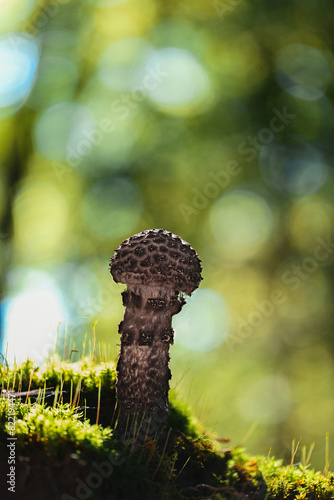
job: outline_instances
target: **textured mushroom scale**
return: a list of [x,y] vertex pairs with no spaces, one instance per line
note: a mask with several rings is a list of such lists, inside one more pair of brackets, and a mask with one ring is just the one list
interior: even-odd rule
[[143,231],[127,239],[116,249],[109,266],[110,272],[116,282],[123,284],[157,286],[176,290],[190,295],[198,286],[202,279],[201,275],[202,267],[199,257],[191,245],[172,233],[162,229],[153,229]]

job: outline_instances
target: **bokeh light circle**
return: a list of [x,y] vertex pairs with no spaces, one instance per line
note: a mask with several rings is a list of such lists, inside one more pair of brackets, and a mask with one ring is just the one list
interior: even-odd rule
[[154,51],[153,47],[144,40],[136,38],[126,38],[117,41],[110,45],[101,57],[98,71],[99,77],[104,84],[108,87],[118,91],[132,91],[136,86],[141,84],[142,68],[150,54]]
[[224,257],[229,260],[243,260],[248,259],[256,255],[263,247],[269,238],[272,232],[273,224],[272,214],[268,205],[264,199],[256,194],[248,191],[235,191],[223,195],[212,207],[210,215],[210,226],[214,237],[221,247]]
[[30,358],[40,361],[46,358],[53,348],[58,324],[68,316],[61,292],[49,273],[30,268],[19,267],[9,273],[8,280],[15,289],[15,293],[9,295],[4,308],[4,323],[8,344],[8,361],[12,363],[14,359],[19,362],[26,361],[28,352]]
[[11,32],[0,38],[0,72],[1,76],[0,83],[0,109],[13,107],[15,111],[25,102],[34,84],[36,78],[39,59],[39,49],[37,41],[31,36],[22,32]]
[[142,212],[142,196],[138,185],[133,181],[128,178],[122,177],[115,177],[110,179],[101,179],[95,182],[88,190],[84,196],[82,208],[83,216],[86,224],[90,231],[101,238],[107,239],[118,238],[126,234],[130,234],[137,224]]
[[174,47],[166,47],[155,52],[149,59],[144,69],[143,82],[146,82],[146,88],[149,98],[158,108],[167,113],[185,115],[205,111],[211,98],[212,91],[210,79],[208,73],[195,56],[188,51]]
[[34,0],[0,0],[0,8],[1,12],[0,19],[0,28],[5,28],[12,27],[26,18],[32,10],[34,6],[35,2]]
[[326,180],[328,173],[328,169],[327,165],[323,163],[320,153],[312,146],[301,141],[295,140],[291,144],[277,145],[269,145],[263,148],[260,154],[260,170],[263,178],[268,185],[278,191],[303,196],[312,194],[319,190]]
[[331,79],[331,72],[329,64],[327,60],[321,51],[311,46],[304,44],[292,44],[286,46],[280,51],[276,61],[276,70],[277,80],[280,86],[287,92],[295,97],[306,100],[314,100],[322,97],[327,86]]
[[34,134],[37,148],[48,159],[67,163],[70,167],[75,168],[79,165],[83,158],[91,153],[94,147],[94,134],[96,130],[96,124],[91,112],[87,107],[76,103],[64,102],[55,105],[45,111],[40,117],[35,126]]
[[97,298],[101,292],[101,286],[97,277],[86,265],[64,264],[60,272],[67,277],[67,292],[69,296],[70,302],[77,315],[84,317],[96,317],[99,313],[101,306]]
[[204,288],[200,288],[194,292],[191,298],[187,299],[187,306],[174,318],[173,323],[175,327],[175,343],[192,351],[205,352],[213,349],[222,344],[228,335],[230,324],[230,312],[222,296],[213,290]]
[[250,30],[244,30],[241,32],[235,31],[233,36],[228,39],[223,35],[222,40],[216,39],[215,70],[218,76],[217,84],[219,87],[220,96],[228,100],[232,98],[243,98],[254,93],[262,86],[268,75],[268,65],[265,60],[263,53],[263,49],[254,33]]

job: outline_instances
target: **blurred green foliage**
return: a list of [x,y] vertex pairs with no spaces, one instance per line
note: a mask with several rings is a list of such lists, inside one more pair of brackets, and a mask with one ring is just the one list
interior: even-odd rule
[[176,341],[171,353],[172,383],[202,422],[222,436],[239,443],[255,421],[259,424],[246,443],[251,453],[273,453],[289,461],[291,440],[302,436],[306,444],[316,443],[311,462],[318,468],[324,467],[325,432],[333,432],[334,411],[333,360],[333,182],[333,4],[328,0],[255,1],[203,0],[161,3],[150,0],[57,0],[53,1],[3,0],[0,6],[0,167],[1,352],[11,361],[30,355],[40,361],[53,346],[58,323],[59,343],[71,338],[72,361],[82,354],[85,332],[97,318],[96,335],[109,343],[107,359],[116,359],[118,338],[117,327],[122,315],[121,287],[113,283],[108,271],[109,258],[122,240],[143,229],[164,227],[190,242],[203,260],[204,282],[175,321]]

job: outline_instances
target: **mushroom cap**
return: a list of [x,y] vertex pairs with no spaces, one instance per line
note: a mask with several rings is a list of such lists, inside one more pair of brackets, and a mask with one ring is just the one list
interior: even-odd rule
[[190,295],[198,286],[202,279],[201,275],[202,267],[199,257],[191,245],[176,235],[163,229],[150,229],[137,234],[123,241],[117,249],[111,260],[109,268],[115,282],[119,283],[135,285],[139,284],[173,289]]

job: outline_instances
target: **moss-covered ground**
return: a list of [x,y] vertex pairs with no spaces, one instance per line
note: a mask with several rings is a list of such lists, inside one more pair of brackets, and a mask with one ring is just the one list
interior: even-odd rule
[[[98,364],[86,358],[77,363],[63,362],[55,356],[44,365],[36,368],[30,360],[12,368],[0,366],[0,382],[2,393],[0,400],[0,449],[1,499],[14,498],[21,500],[60,500],[89,499],[93,500],[190,499],[250,499],[259,500],[282,499],[334,499],[334,474],[328,471],[315,472],[308,463],[310,457],[303,456],[297,464],[293,455],[290,466],[283,466],[281,460],[270,457],[248,457],[244,450],[226,448],[226,443],[204,433],[192,418],[184,405],[172,393],[167,432],[162,443],[157,436],[149,436],[139,447],[133,440],[122,444],[114,434],[115,417],[115,364],[106,362]],[[5,483],[9,469],[8,461],[10,437],[8,389],[15,392],[15,494],[9,491]]]

